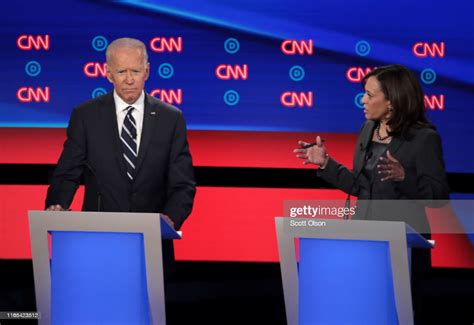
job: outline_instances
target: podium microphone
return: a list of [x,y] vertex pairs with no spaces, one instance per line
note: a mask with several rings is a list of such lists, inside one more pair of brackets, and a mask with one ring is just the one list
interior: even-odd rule
[[[368,154],[366,154],[362,165],[361,168],[356,176],[348,194],[346,199],[344,213],[343,219],[348,221],[348,213],[350,206],[350,196],[354,187],[363,171],[366,164],[368,160],[372,157],[373,153],[371,152]],[[361,151],[365,152],[367,148],[368,147],[363,147],[362,143],[361,142],[359,146]]]

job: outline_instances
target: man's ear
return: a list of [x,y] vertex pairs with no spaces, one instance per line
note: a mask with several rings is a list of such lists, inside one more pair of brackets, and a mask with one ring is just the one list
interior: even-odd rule
[[113,79],[111,73],[109,65],[106,62],[106,76],[109,82],[112,83],[113,83]]
[[146,67],[146,76],[145,80],[148,80],[150,71],[150,64],[151,63],[147,62]]

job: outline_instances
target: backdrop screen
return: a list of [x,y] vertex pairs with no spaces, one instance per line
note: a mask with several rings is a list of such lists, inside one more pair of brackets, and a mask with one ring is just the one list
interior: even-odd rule
[[376,0],[352,1],[267,0],[133,1],[91,1],[66,0],[62,1],[7,2],[3,4],[4,15],[0,23],[3,42],[1,63],[4,79],[0,93],[0,127],[66,127],[72,108],[86,100],[113,89],[105,77],[105,47],[115,38],[126,36],[138,38],[146,43],[150,56],[151,74],[145,90],[181,108],[191,130],[257,131],[357,133],[364,119],[360,102],[362,90],[360,78],[374,67],[394,63],[406,65],[415,71],[425,91],[425,102],[430,119],[437,125],[442,138],[448,172],[474,172],[471,149],[460,155],[460,138],[465,143],[472,143],[474,139],[471,130],[474,120],[471,106],[474,101],[474,30],[472,20],[474,1],[453,0],[448,3],[429,0],[387,2]]

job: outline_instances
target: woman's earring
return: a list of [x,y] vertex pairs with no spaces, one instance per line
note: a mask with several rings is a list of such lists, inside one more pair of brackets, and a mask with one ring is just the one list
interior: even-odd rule
[[392,113],[393,110],[390,106],[388,109],[388,113],[387,111],[385,120],[386,121],[390,120]]

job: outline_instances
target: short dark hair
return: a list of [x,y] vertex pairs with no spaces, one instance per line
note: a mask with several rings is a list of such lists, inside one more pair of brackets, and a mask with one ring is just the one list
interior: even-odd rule
[[406,137],[410,128],[430,128],[435,129],[435,127],[427,118],[425,114],[424,95],[421,86],[412,71],[401,65],[388,65],[374,69],[363,78],[362,82],[364,86],[368,79],[373,76],[378,80],[386,99],[390,101],[393,110],[390,118],[387,124],[391,128],[390,135],[400,135]]

